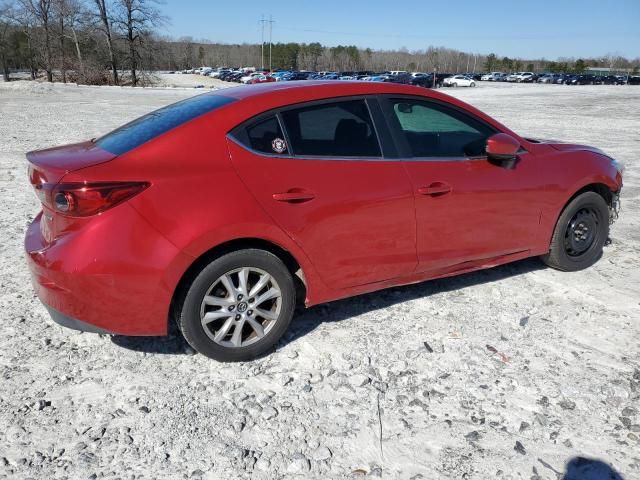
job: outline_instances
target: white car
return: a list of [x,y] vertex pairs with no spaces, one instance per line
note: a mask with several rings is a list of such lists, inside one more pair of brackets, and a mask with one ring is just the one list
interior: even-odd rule
[[218,78],[221,74],[230,72],[232,70],[228,69],[216,69],[218,70],[214,70],[208,73],[208,76],[214,78]]
[[518,77],[517,82],[532,82],[534,77],[534,73],[530,72],[521,72],[519,76]]
[[446,86],[459,87],[457,86],[471,87],[475,87],[476,85],[475,81],[469,77],[462,75],[454,75],[454,76],[443,79],[443,85]]
[[503,72],[492,72],[482,76],[481,79],[483,81],[497,81],[502,78],[503,74]]
[[247,84],[256,77],[263,75],[263,72],[255,72],[248,75],[241,77],[240,81],[244,84]]

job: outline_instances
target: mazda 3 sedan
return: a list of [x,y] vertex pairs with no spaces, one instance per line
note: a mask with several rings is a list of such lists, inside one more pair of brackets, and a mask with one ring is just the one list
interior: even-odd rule
[[435,91],[391,83],[307,81],[265,84],[215,91],[159,109],[95,140],[28,153],[30,181],[43,207],[28,229],[25,244],[35,289],[56,323],[84,331],[124,335],[167,335],[170,320],[175,320],[187,341],[201,354],[221,361],[248,360],[269,351],[287,329],[298,302],[308,306],[390,287],[468,272],[538,255],[552,268],[571,271],[587,268],[600,258],[613,219],[617,217],[622,178],[619,164],[600,150],[586,146],[538,141],[521,137],[470,105]]

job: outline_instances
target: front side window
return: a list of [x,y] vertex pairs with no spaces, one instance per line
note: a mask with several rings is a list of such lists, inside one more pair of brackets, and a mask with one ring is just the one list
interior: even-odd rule
[[469,157],[483,155],[487,138],[494,133],[492,129],[481,122],[451,108],[434,103],[411,99],[390,99],[389,105],[392,110],[401,134],[406,141],[412,157]]
[[381,157],[381,151],[369,111],[364,100],[351,100],[339,102],[326,103],[287,110],[281,113],[284,125],[291,144],[290,147],[294,155],[303,156],[350,157]]

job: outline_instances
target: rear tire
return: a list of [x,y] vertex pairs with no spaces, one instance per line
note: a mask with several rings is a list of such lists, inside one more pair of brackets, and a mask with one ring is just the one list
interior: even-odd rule
[[609,211],[608,206],[602,196],[594,192],[586,192],[577,196],[567,205],[557,221],[551,241],[549,253],[540,257],[546,265],[561,271],[578,271],[592,266],[602,255],[602,251],[609,234]]
[[271,349],[287,330],[294,313],[296,294],[293,277],[283,262],[271,252],[255,249],[245,249],[226,254],[214,260],[199,273],[188,288],[179,311],[178,325],[187,342],[198,352],[210,358],[223,362],[251,360]]

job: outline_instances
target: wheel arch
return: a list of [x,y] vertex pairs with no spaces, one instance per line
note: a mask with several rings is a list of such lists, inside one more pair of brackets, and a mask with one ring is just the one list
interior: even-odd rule
[[[172,295],[170,306],[170,317],[177,318],[178,310],[181,306],[189,286],[193,280],[202,269],[216,258],[231,252],[246,249],[260,249],[271,253],[282,261],[290,272],[294,280],[298,301],[303,301],[307,298],[308,285],[302,265],[293,254],[283,247],[271,241],[256,237],[247,237],[229,240],[219,244],[204,252],[193,261],[181,276]],[[171,323],[171,318],[167,319]]]
[[592,192],[596,193],[602,197],[610,208],[611,208],[614,196],[614,192],[608,184],[597,181],[586,184],[578,189],[563,203],[554,216],[549,230],[545,236],[546,248],[550,247],[553,234],[558,221],[567,207],[575,198],[584,193],[588,192]]
[[610,205],[613,199],[614,192],[611,190],[610,186],[604,183],[600,182],[593,182],[595,183],[590,183],[584,186],[575,192],[565,203],[559,213],[558,218],[562,213],[568,204],[574,199],[581,194],[587,192],[593,192],[601,195],[607,204]]

